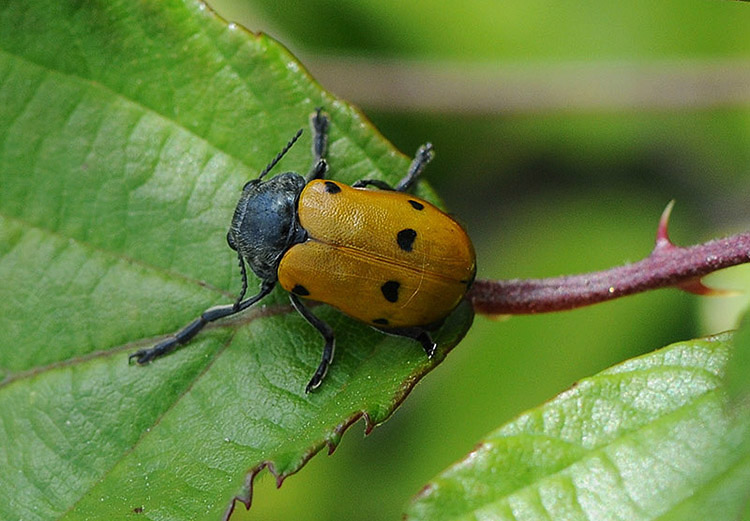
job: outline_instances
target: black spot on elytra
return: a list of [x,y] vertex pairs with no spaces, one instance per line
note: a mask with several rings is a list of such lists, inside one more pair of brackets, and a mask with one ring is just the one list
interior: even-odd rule
[[293,287],[292,292],[293,293],[297,295],[303,296],[307,296],[311,293],[305,287],[299,284],[298,284]]
[[417,201],[413,200],[408,200],[409,204],[415,209],[418,210],[422,210],[424,209],[424,205],[421,203]]
[[386,300],[393,303],[397,302],[398,298],[398,291],[400,287],[400,282],[391,280],[385,283],[381,286],[381,290]]
[[398,232],[397,237],[397,243],[401,249],[408,252],[412,251],[413,247],[413,243],[417,236],[417,232],[409,227]]
[[341,188],[335,183],[330,181],[325,181],[325,189],[327,193],[331,194],[335,194],[341,192]]
[[371,321],[375,324],[382,325],[388,325],[389,323],[389,321],[385,318],[378,318]]

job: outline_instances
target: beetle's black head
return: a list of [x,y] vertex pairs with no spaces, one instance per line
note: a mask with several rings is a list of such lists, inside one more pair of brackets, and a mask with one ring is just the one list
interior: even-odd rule
[[306,183],[305,179],[298,174],[291,172],[281,174],[267,181],[262,179],[275,165],[294,143],[300,135],[300,130],[276,158],[262,171],[259,177],[246,183],[234,214],[227,238],[230,247],[236,250],[245,260],[255,274],[265,281],[276,281],[279,260],[286,250],[293,245],[306,239],[306,233],[298,223],[296,206],[299,195]]
[[281,256],[292,245],[305,240],[306,234],[298,223],[296,206],[299,195],[306,183],[303,177],[295,173],[290,172],[279,175],[265,182],[259,179],[246,184],[236,208],[227,237],[230,246],[241,254],[255,274],[264,280],[276,280],[276,272]]

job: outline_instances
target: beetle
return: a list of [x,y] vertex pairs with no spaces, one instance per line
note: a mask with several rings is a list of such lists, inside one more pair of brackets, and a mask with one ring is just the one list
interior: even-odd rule
[[[333,359],[335,340],[333,329],[308,309],[302,299],[326,303],[346,314],[385,333],[415,339],[430,358],[437,347],[430,334],[460,302],[473,282],[476,271],[475,253],[468,235],[455,220],[431,204],[408,193],[434,155],[432,145],[428,143],[420,147],[405,177],[394,187],[378,179],[363,179],[350,186],[324,178],[328,168],[326,155],[329,120],[320,108],[311,115],[313,164],[306,177],[290,171],[263,180],[301,136],[301,129],[259,175],[245,184],[227,234],[228,245],[237,252],[243,286],[234,304],[212,307],[174,334],[151,348],[139,350],[128,357],[143,365],[187,343],[208,323],[244,311],[268,295],[278,283],[287,291],[292,305],[322,336],[325,342],[321,361],[305,389],[308,393],[320,385]],[[245,299],[248,284],[246,264],[261,281],[259,293]]]

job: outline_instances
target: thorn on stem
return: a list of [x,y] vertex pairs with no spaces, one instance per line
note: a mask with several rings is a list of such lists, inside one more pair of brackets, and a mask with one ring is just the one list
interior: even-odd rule
[[[658,226],[655,245],[654,252],[662,252],[677,248],[669,237],[668,227],[671,214],[676,200],[671,200],[667,205],[661,215]],[[700,277],[696,277],[677,284],[675,287],[687,292],[702,296],[735,296],[739,293],[732,290],[716,289],[706,286],[702,281]]]
[[671,200],[664,209],[660,218],[657,231],[654,251],[662,251],[662,250],[675,247],[669,237],[668,229],[669,219],[676,200]]

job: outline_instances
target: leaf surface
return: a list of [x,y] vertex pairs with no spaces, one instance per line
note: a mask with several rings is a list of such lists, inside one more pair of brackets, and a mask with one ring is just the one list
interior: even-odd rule
[[[304,387],[321,357],[320,335],[289,308],[283,292],[277,291],[254,310],[206,329],[185,349],[145,367],[128,366],[127,355],[180,327],[209,306],[231,302],[240,286],[236,258],[224,239],[241,187],[270,161],[318,105],[332,117],[329,152],[332,177],[348,182],[367,177],[396,181],[404,174],[410,161],[391,147],[357,112],[323,91],[284,48],[272,40],[226,23],[200,2],[171,0],[155,2],[109,1],[70,2],[10,0],[0,7],[0,379],[0,519],[120,519],[139,514],[142,519],[216,519],[230,510],[235,495],[249,504],[253,475],[267,464],[281,481],[323,447],[335,448],[344,429],[364,414],[368,429],[386,419],[420,377],[442,360],[471,324],[471,310],[460,306],[438,335],[440,352],[429,362],[414,342],[385,336],[320,305],[314,310],[337,331],[337,357],[321,391],[305,396]],[[306,172],[311,163],[309,132],[276,169]],[[420,196],[431,197],[428,188],[420,187]]]
[[736,520],[750,492],[750,414],[728,407],[723,377],[733,340],[730,333],[676,344],[650,354],[624,362],[579,383],[550,402],[528,412],[488,436],[467,458],[443,472],[416,497],[408,509],[407,519],[454,520],[483,519],[510,520],[589,520],[626,519],[635,521],[658,520]]

